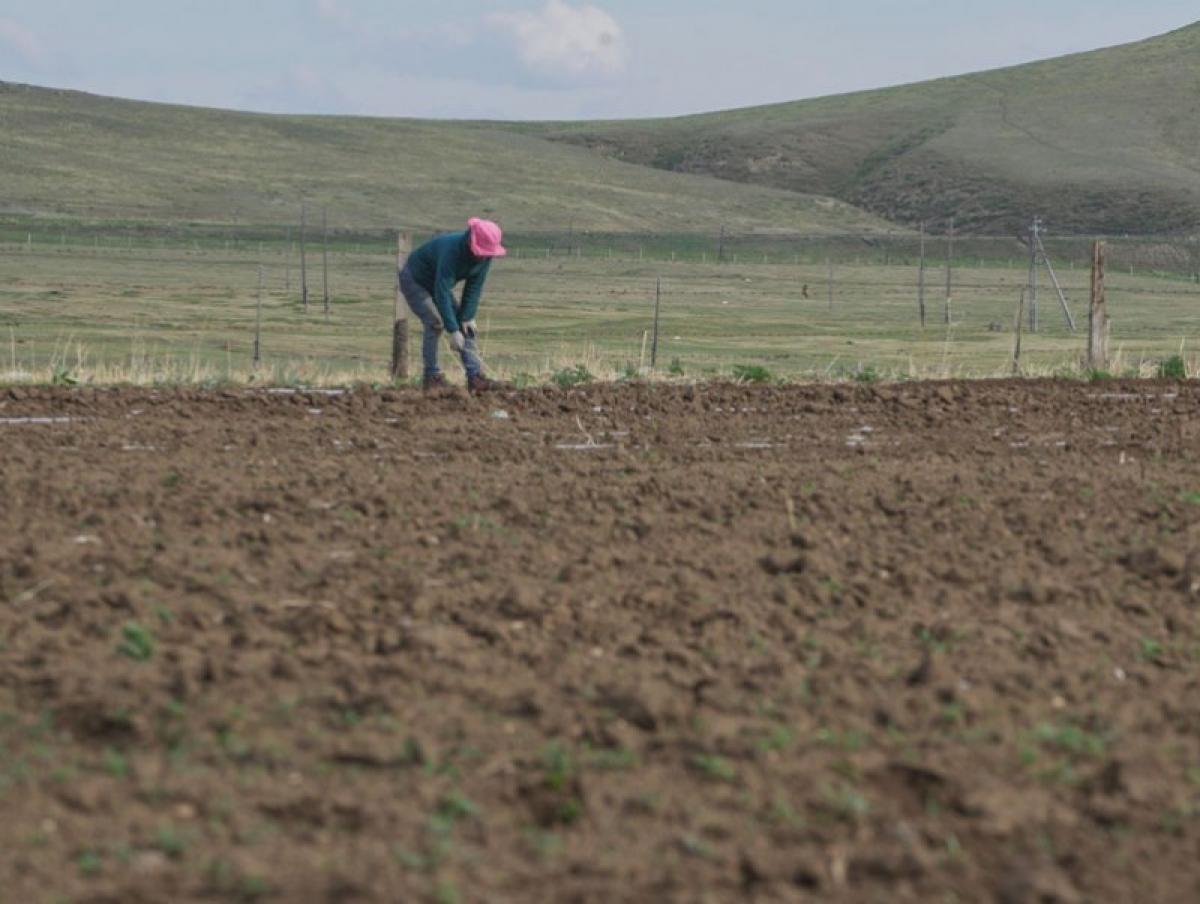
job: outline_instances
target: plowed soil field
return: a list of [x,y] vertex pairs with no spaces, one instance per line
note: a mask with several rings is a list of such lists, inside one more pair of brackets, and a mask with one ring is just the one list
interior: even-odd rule
[[196,390],[0,389],[0,899],[13,902],[284,901],[292,902],[1200,901],[1200,387],[1188,383],[982,383],[836,387],[612,386],[500,394],[483,399],[367,390],[338,395]]

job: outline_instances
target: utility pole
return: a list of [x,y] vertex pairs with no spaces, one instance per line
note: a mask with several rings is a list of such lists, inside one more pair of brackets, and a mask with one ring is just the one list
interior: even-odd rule
[[1037,238],[1038,247],[1041,257],[1045,264],[1055,289],[1066,320],[1071,332],[1076,332],[1076,325],[1072,315],[1063,289],[1058,279],[1049,255],[1046,250],[1040,231]]
[[831,313],[834,308],[834,275],[832,258],[827,256],[828,288],[828,305]]
[[1076,332],[1077,326],[1070,310],[1066,296],[1045,246],[1043,239],[1043,224],[1040,217],[1035,217],[1032,224],[1030,238],[1030,253],[1029,300],[1030,304],[1029,321],[1030,331],[1036,333],[1039,328],[1039,267],[1044,263],[1058,298],[1066,322],[1071,332]]
[[724,261],[724,251],[725,229],[724,225],[721,224],[718,242],[717,257],[718,264]]
[[951,323],[952,307],[953,272],[953,260],[955,233],[955,221],[952,216],[950,222],[947,245],[946,260],[946,288],[944,321],[947,326]]

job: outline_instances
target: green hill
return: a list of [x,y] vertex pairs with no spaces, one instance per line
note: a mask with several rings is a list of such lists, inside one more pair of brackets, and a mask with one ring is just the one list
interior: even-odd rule
[[1200,27],[1200,23],[1148,41],[1006,69],[875,91],[672,119],[578,123],[485,123],[252,114],[145,103],[0,83],[0,157],[4,162],[0,212],[63,214],[93,218],[272,223],[293,222],[301,199],[328,206],[337,225],[442,227],[475,212],[491,213],[517,230],[659,231],[804,232],[875,231],[924,219],[940,229],[953,217],[964,231],[1017,231],[1037,212],[1057,231],[1160,233],[1200,229]]
[[1041,213],[1058,229],[1149,234],[1200,227],[1200,27],[1198,23],[1166,35],[1138,43],[1011,68],[884,90],[673,119],[522,127],[524,131],[591,148],[614,158],[674,171],[711,175],[732,181],[834,196],[893,220],[915,222],[923,218],[943,227],[952,215],[966,229],[999,231],[1020,229],[1034,213]]
[[302,199],[328,207],[334,225],[438,228],[461,223],[469,214],[494,214],[511,229],[688,232],[726,227],[736,231],[838,232],[886,230],[890,225],[843,202],[766,186],[750,186],[701,175],[672,173],[604,158],[586,150],[491,124],[339,117],[261,115],[118,100],[79,93],[0,83],[0,212],[131,220],[191,220],[264,224],[294,222]]

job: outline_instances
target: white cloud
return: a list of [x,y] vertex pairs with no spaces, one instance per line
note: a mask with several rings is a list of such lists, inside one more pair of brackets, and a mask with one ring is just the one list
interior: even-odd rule
[[0,19],[0,46],[11,48],[20,57],[27,63],[34,65],[42,65],[48,61],[48,52],[36,34],[27,28],[10,19]]
[[364,22],[355,17],[351,12],[342,6],[341,0],[315,0],[315,6],[319,16],[343,32],[360,41],[370,38],[370,31]]
[[522,60],[530,69],[546,74],[579,76],[591,74],[612,74],[620,71],[625,65],[625,45],[621,28],[612,16],[598,7],[586,4],[575,7],[562,0],[548,0],[539,12],[496,13],[489,20],[510,35]]
[[341,6],[340,0],[315,0],[315,4],[317,11],[322,17],[333,20],[340,23],[348,23],[352,21],[352,15]]

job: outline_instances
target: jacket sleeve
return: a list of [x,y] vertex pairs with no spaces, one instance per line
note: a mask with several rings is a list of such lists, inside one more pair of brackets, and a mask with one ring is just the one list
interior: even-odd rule
[[491,259],[485,262],[476,275],[469,278],[465,283],[462,295],[461,318],[465,321],[473,320],[476,316],[479,306],[484,285],[491,266]]
[[455,283],[455,274],[452,262],[444,255],[439,255],[435,274],[433,298],[446,332],[451,333],[458,332],[460,328],[458,319],[455,313],[455,301],[453,290]]

